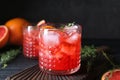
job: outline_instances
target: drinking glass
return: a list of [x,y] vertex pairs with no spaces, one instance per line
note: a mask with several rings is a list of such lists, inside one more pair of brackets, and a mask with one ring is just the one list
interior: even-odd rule
[[25,57],[32,58],[38,58],[38,30],[36,26],[26,26],[28,27],[24,28],[23,33],[23,53]]
[[81,61],[81,32],[82,34],[81,26],[77,24],[75,24],[70,27],[66,25],[64,26],[66,27],[57,29],[56,28],[50,29],[40,29],[39,33],[38,37],[39,35],[38,43],[39,41],[39,66],[41,70],[50,74],[61,75],[65,75],[72,74],[76,72],[80,69]]

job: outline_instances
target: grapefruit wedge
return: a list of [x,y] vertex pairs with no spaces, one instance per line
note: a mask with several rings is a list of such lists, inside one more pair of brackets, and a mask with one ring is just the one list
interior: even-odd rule
[[55,27],[49,24],[47,24],[45,20],[42,20],[37,23],[37,27],[41,29],[51,29],[55,28]]
[[103,74],[103,75],[101,79],[102,80],[120,80],[120,69],[113,69],[115,70],[110,70]]
[[7,43],[9,36],[9,32],[7,27],[3,25],[0,25],[0,48],[4,47]]

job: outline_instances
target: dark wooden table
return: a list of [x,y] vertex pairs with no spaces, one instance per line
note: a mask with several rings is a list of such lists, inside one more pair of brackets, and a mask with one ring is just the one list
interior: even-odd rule
[[[38,60],[29,59],[24,57],[22,54],[22,52],[18,57],[8,64],[8,66],[4,69],[0,69],[0,80],[5,80],[8,76],[9,78],[17,73],[18,73],[25,70],[25,69],[30,68],[30,69],[37,68]],[[120,40],[113,40],[105,39],[107,40],[100,39],[102,40],[94,39],[85,39],[81,40],[83,41],[82,45],[92,45],[92,44],[96,46],[100,46],[103,45],[108,46],[112,49],[113,53],[112,54],[114,57],[114,61],[119,64],[120,64],[120,51],[119,53],[120,47]],[[41,78],[38,80],[90,80],[90,78],[94,80],[96,80],[100,79],[101,75],[97,74],[96,73],[98,72],[94,71],[92,72],[95,72],[95,74],[93,73],[94,74],[90,77],[89,75],[89,78],[85,78],[90,74],[80,72],[84,70],[80,70],[83,68],[81,68],[78,72],[72,75],[66,76],[59,76],[49,75],[43,72],[39,71],[41,74],[39,75],[44,75],[38,78]],[[22,80],[24,79],[19,79]],[[44,78],[42,77],[44,76]]]

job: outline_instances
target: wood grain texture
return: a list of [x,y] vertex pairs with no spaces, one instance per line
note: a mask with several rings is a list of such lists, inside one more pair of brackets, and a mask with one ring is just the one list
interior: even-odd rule
[[35,66],[28,68],[22,71],[10,76],[5,79],[8,80],[85,80],[87,76],[84,72],[84,75],[81,71],[81,73],[77,73],[72,75],[68,75],[62,76],[56,75],[48,74],[43,71],[41,71],[39,67],[37,66],[39,65],[35,65]]

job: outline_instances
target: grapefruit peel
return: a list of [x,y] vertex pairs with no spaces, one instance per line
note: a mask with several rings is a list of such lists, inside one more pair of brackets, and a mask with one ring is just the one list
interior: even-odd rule
[[[120,72],[120,69],[112,69],[114,70],[110,70],[106,72],[102,75],[101,80],[112,80],[110,79],[116,76],[112,74],[117,74],[117,71],[118,73],[119,71],[118,76]],[[120,79],[120,78],[119,77],[119,79]],[[115,80],[116,80],[116,79],[115,78]],[[117,80],[118,80],[118,79],[117,78]]]
[[9,32],[8,28],[4,25],[0,25],[0,48],[4,47],[7,43],[8,41],[9,36]]

